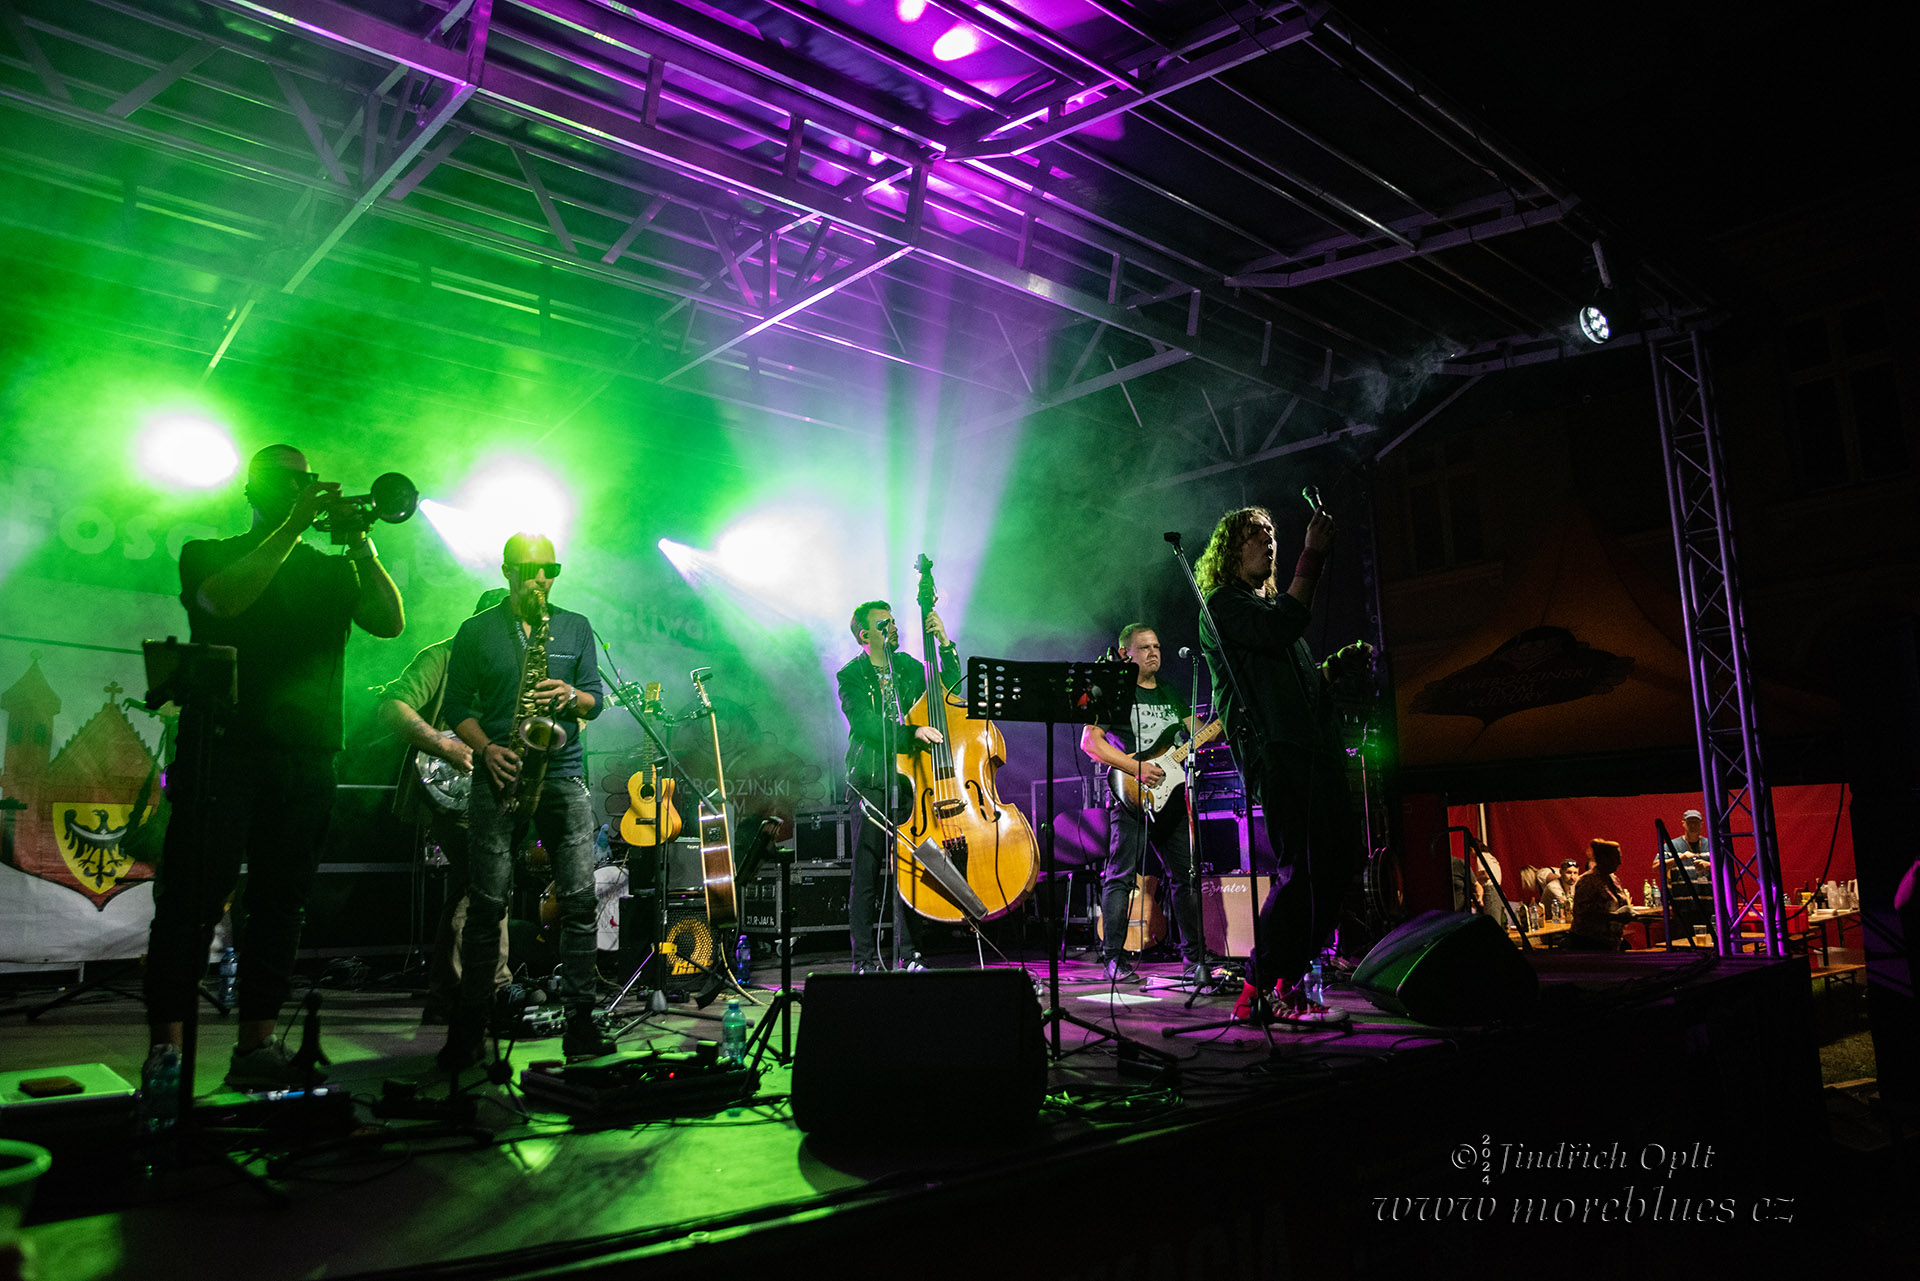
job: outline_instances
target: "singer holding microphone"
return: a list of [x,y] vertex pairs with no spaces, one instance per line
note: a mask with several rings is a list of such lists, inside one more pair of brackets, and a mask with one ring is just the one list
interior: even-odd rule
[[[596,1057],[614,1049],[593,1018],[597,995],[595,961],[597,905],[593,882],[594,835],[598,823],[584,778],[581,724],[600,715],[604,699],[590,623],[583,615],[552,606],[547,598],[561,570],[552,542],[542,534],[518,533],[504,544],[502,571],[509,595],[500,605],[471,616],[454,635],[442,716],[472,751],[475,778],[468,804],[468,912],[462,939],[460,988],[438,1064],[453,1073],[482,1061],[495,983],[499,931],[512,887],[512,853],[531,828],[547,848],[559,905],[560,1001],[567,1018],[562,1050],[569,1059]],[[556,729],[563,736],[556,746],[538,751],[537,738]]]
[[[1346,1013],[1312,1001],[1299,983],[1337,924],[1340,897],[1351,878],[1358,858],[1348,808],[1343,753],[1327,684],[1350,672],[1371,671],[1372,648],[1359,641],[1317,666],[1304,640],[1314,596],[1335,541],[1335,523],[1310,491],[1313,512],[1284,591],[1277,571],[1278,543],[1272,516],[1265,508],[1247,507],[1222,516],[1196,566],[1195,578],[1220,635],[1201,619],[1201,640],[1219,703],[1251,796],[1264,808],[1267,836],[1277,871],[1257,920],[1243,1004],[1272,989],[1276,1018],[1289,1023],[1321,1024],[1345,1021]],[[1230,665],[1247,706],[1239,706],[1222,660]]]

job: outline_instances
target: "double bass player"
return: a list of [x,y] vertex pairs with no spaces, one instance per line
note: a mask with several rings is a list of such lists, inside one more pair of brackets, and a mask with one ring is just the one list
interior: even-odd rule
[[[899,652],[899,629],[891,607],[885,600],[867,600],[854,608],[848,629],[864,649],[835,674],[840,705],[850,727],[846,763],[855,840],[849,892],[849,917],[854,974],[886,971],[877,946],[877,915],[890,853],[887,834],[864,817],[861,796],[885,810],[891,822],[905,822],[912,810],[911,789],[895,768],[896,755],[924,752],[944,739],[932,726],[907,724],[906,715],[926,691],[927,680],[922,662]],[[914,916],[897,893],[893,898],[896,967],[909,972],[927,969],[915,940]],[[936,639],[951,689],[963,678],[956,649],[937,613],[927,612],[925,630]]]

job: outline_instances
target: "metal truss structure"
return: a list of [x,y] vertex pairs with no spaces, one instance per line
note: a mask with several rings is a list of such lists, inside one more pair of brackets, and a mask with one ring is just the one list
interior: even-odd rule
[[[885,434],[889,383],[908,377],[961,440],[1037,415],[1063,414],[1124,430],[1152,419],[1177,450],[1161,470],[1188,480],[1372,428],[1436,362],[1571,349],[1567,326],[1595,225],[1578,204],[1324,4],[1069,0],[812,0],[0,0],[0,154],[14,179],[0,202],[20,307],[177,349],[206,366],[288,370],[322,344],[416,398],[554,429],[585,413],[613,422],[695,400],[736,406],[740,422]],[[1683,314],[1696,306],[1671,279],[1639,282],[1655,308]],[[567,386],[559,405],[514,388]]]
[[[788,431],[887,438],[908,415],[966,449],[1017,423],[1089,429],[1141,454],[1139,472],[1168,487],[1412,423],[1364,447],[1384,455],[1484,374],[1585,351],[1571,323],[1605,227],[1596,215],[1331,6],[1310,0],[0,0],[0,261],[9,279],[0,336],[61,329],[175,355],[219,380],[376,386],[392,420],[454,415],[535,435],[580,430],[597,444],[681,448],[721,411],[732,433]],[[1752,857],[1723,860],[1722,921],[1759,902],[1777,939],[1779,894],[1704,373],[1683,335],[1709,306],[1682,280],[1642,262],[1629,282],[1660,381],[1708,797],[1732,795],[1754,816]],[[1730,810],[1713,816],[1716,847],[1728,851]]]
[[1762,762],[1757,718],[1756,681],[1749,656],[1711,368],[1703,332],[1697,331],[1649,344],[1672,521],[1706,819],[1710,840],[1718,947],[1723,955],[1733,951],[1743,921],[1759,920],[1766,955],[1785,954],[1783,899],[1773,806]]

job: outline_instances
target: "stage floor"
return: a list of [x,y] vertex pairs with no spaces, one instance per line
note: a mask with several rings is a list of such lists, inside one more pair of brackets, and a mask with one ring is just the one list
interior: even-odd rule
[[[112,1178],[76,1200],[72,1177],[29,1221],[42,1277],[71,1281],[116,1277],[335,1278],[432,1267],[435,1276],[519,1276],[570,1263],[596,1275],[690,1275],[726,1261],[781,1257],[797,1242],[850,1251],[843,1272],[958,1275],[975,1267],[938,1252],[895,1269],[886,1252],[932,1223],[971,1222],[977,1205],[1001,1204],[1010,1218],[988,1233],[1049,1274],[1048,1257],[1079,1261],[1076,1274],[1116,1277],[1153,1263],[1171,1275],[1382,1275],[1388,1258],[1446,1258],[1525,1216],[1569,1214],[1558,1202],[1588,1202],[1581,1230],[1594,1230],[1594,1198],[1656,1198],[1627,1239],[1665,1259],[1683,1258],[1673,1206],[1739,1222],[1693,1234],[1716,1248],[1775,1228],[1776,1202],[1801,1200],[1795,1163],[1820,1157],[1818,1068],[1804,1007],[1805,962],[1719,961],[1676,953],[1605,956],[1534,953],[1542,1004],[1529,1019],[1490,1029],[1435,1029],[1382,1013],[1349,988],[1332,996],[1353,1021],[1331,1028],[1235,1028],[1168,1037],[1166,1031],[1226,1017],[1239,986],[1191,1002],[1172,965],[1144,965],[1145,985],[1112,989],[1084,959],[1062,964],[1061,1008],[1179,1058],[1177,1085],[1123,1072],[1116,1045],[1069,1023],[1039,1124],[1019,1142],[960,1149],[935,1140],[876,1148],[819,1144],[794,1127],[786,1098],[791,1073],[768,1056],[758,1100],[736,1109],[589,1130],[518,1095],[483,1086],[478,1135],[444,1134],[418,1122],[367,1123],[358,1141],[274,1163],[281,1207],[232,1171],[206,1165],[130,1185],[132,1202],[115,1206]],[[365,1106],[391,1080],[418,1082],[429,1097],[446,1087],[430,1062],[445,1033],[420,1024],[417,1000],[405,994],[324,991],[323,1015],[332,1078]],[[136,1081],[145,1039],[137,1001],[92,995],[29,1023],[15,1013],[0,1024],[0,1071],[101,1062]],[[702,1017],[679,1005],[636,1024],[622,1049],[680,1049],[719,1036],[718,1002]],[[232,1041],[226,1020],[207,1020],[198,1087],[217,1091]],[[1740,1127],[1771,1118],[1795,1137],[1739,1151]],[[1143,1242],[1129,1205],[1165,1220],[1169,1195],[1187,1208]],[[515,1066],[558,1052],[555,1039],[517,1046]]]

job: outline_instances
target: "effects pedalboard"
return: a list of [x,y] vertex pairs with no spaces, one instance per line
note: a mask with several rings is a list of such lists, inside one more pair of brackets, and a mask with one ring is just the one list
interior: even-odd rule
[[758,1088],[761,1073],[755,1066],[720,1062],[716,1043],[701,1042],[693,1052],[618,1053],[580,1062],[540,1061],[520,1072],[520,1088],[531,1099],[570,1113],[625,1118],[699,1115],[751,1098]]

